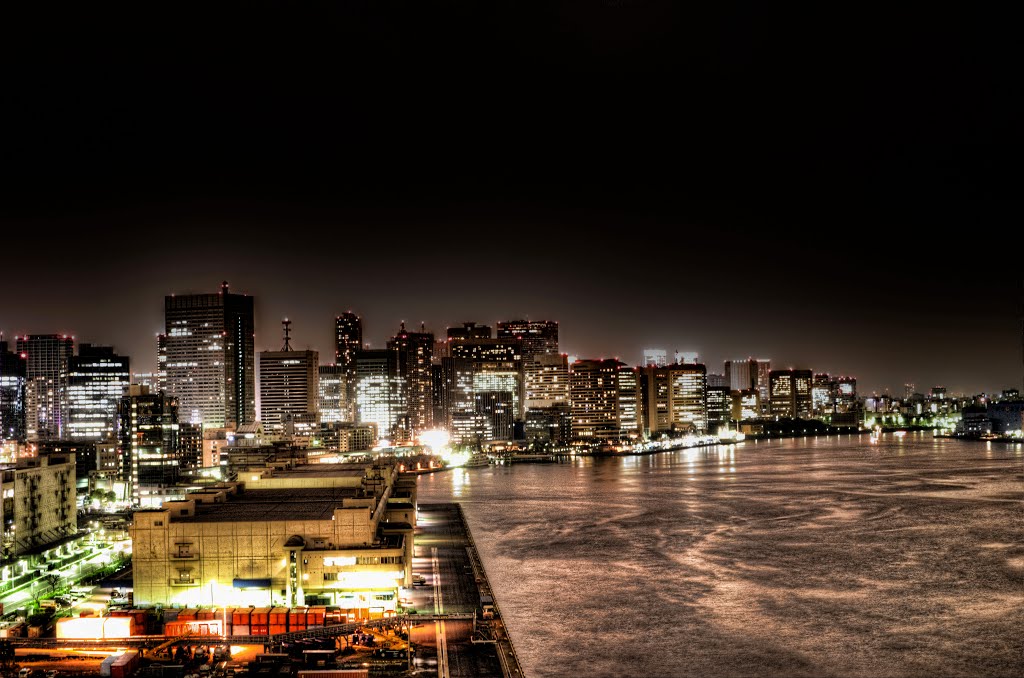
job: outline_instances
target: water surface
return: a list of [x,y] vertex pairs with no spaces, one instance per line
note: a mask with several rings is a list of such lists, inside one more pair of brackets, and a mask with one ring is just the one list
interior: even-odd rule
[[978,676],[1024,675],[1024,450],[1019,446],[934,439],[927,433],[885,438],[876,446],[865,436],[795,439],[696,449],[648,456],[456,470],[420,477],[419,502],[461,501],[521,659],[529,676]]

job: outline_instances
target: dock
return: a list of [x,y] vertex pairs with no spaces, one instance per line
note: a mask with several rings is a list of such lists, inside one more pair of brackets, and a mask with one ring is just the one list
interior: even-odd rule
[[[521,678],[524,674],[514,647],[502,620],[501,611],[491,589],[484,567],[460,506],[456,504],[420,504],[414,546],[413,571],[424,578],[426,584],[413,587],[414,608],[425,618],[418,623],[414,614],[407,619],[413,624],[411,639],[418,647],[417,669],[431,671],[435,666],[437,678]],[[494,606],[493,618],[484,618],[482,603]]]

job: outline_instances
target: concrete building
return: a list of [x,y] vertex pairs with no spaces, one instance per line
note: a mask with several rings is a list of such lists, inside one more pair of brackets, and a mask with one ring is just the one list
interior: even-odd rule
[[19,354],[9,351],[7,342],[0,341],[0,442],[8,441],[25,442],[27,434],[26,423],[27,371],[26,358]]
[[637,437],[639,433],[639,406],[640,402],[639,381],[635,370],[615,359],[578,360],[573,363],[570,374],[570,403],[572,422],[572,437],[577,440],[594,442],[613,441]]
[[549,321],[516,320],[512,321],[499,322],[497,326],[497,339],[516,340],[521,347],[524,385],[524,397],[529,407],[529,401],[544,398],[541,394],[534,390],[534,386],[541,384],[540,374],[544,369],[543,359],[559,357],[559,331],[557,322]]
[[708,428],[706,393],[706,367],[702,364],[674,364],[664,367],[646,367],[641,370],[642,411],[645,429],[650,434],[666,432],[705,432]]
[[810,418],[813,409],[812,394],[813,375],[811,370],[789,369],[785,370],[772,370],[769,375],[770,395],[770,412],[772,416],[791,418]]
[[17,464],[4,465],[0,470],[2,474],[2,508],[0,512],[0,522],[3,526],[3,541],[4,560],[24,555],[38,556],[67,542],[77,534],[75,455],[52,454],[39,457],[19,460]]
[[290,321],[286,320],[282,323],[284,327],[284,343],[280,351],[264,351],[260,352],[259,369],[260,408],[259,417],[266,431],[275,434],[283,433],[287,421],[311,415],[315,420],[319,405],[319,356],[317,351],[309,350],[299,351],[293,350],[290,344]]
[[131,530],[133,549],[134,600],[137,605],[175,605],[268,606],[335,605],[357,616],[383,616],[394,611],[399,586],[412,586],[413,531],[415,527],[415,479],[398,476],[395,465],[318,464],[277,471],[264,470],[247,472],[238,481],[191,493],[182,501],[166,502],[161,509],[137,512]]
[[250,296],[230,293],[226,281],[218,294],[197,294],[173,295],[165,297],[165,321],[166,385],[168,394],[177,398],[179,416],[183,422],[201,423],[205,426],[219,428],[250,422],[256,419],[254,328],[254,299]]
[[59,439],[62,434],[62,427],[65,410],[61,401],[62,387],[61,380],[67,369],[67,360],[74,355],[74,338],[66,335],[29,335],[16,338],[16,352],[26,358],[26,419],[27,439],[33,440]]
[[68,357],[66,374],[62,381],[67,414],[64,428],[64,438],[73,441],[111,441],[115,439],[120,399],[131,382],[130,362],[128,357],[117,355],[111,347],[80,344],[77,356]]
[[538,357],[534,360],[534,369],[526,374],[526,404],[527,410],[534,408],[547,408],[569,403],[569,366],[566,354],[546,354]]

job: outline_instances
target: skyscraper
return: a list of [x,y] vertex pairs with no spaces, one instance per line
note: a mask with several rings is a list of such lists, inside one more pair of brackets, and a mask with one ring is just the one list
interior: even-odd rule
[[347,382],[344,367],[334,364],[319,365],[319,385],[318,406],[321,423],[351,422],[349,406],[347,398]]
[[524,395],[527,401],[539,395],[531,391],[532,384],[537,382],[537,377],[541,369],[539,360],[543,357],[559,355],[558,323],[554,321],[514,320],[497,323],[497,339],[517,340],[521,349],[521,358],[523,367]]
[[26,440],[26,360],[21,354],[9,351],[7,342],[0,341],[0,441],[11,440],[22,442]]
[[117,355],[112,347],[98,346],[83,343],[79,346],[78,355],[69,358],[64,387],[64,399],[67,405],[67,417],[64,427],[63,438],[74,441],[102,441],[115,439],[119,404],[131,381],[130,361],[128,357]]
[[120,401],[118,426],[120,473],[130,486],[130,492],[134,502],[142,506],[158,506],[165,497],[167,487],[176,483],[180,477],[180,451],[178,413],[175,399],[162,393],[152,394],[147,387],[132,385]]
[[570,374],[570,395],[573,438],[580,440],[601,441],[615,441],[637,435],[639,426],[638,415],[639,389],[636,373],[632,368],[614,359],[598,360],[577,360],[572,364]]
[[26,393],[26,419],[27,437],[31,440],[58,439],[62,434],[62,420],[66,411],[61,400],[61,379],[67,368],[67,360],[74,354],[74,338],[64,335],[30,335],[16,338],[17,353],[25,355],[27,380]]
[[675,364],[664,367],[644,367],[641,374],[641,389],[643,400],[643,411],[646,430],[651,433],[662,432],[707,431],[706,368],[702,363],[681,365]]
[[707,430],[714,435],[723,427],[727,428],[731,418],[732,405],[731,390],[725,386],[708,386],[706,392]]
[[335,324],[335,363],[341,368],[345,378],[346,386],[346,399],[350,410],[345,421],[355,421],[357,417],[356,406],[357,383],[356,374],[356,353],[363,349],[363,331],[361,318],[350,311],[336,317]]
[[356,352],[355,363],[357,390],[356,401],[359,423],[375,424],[380,435],[394,441],[403,440],[408,430],[408,419],[406,409],[404,383],[398,372],[396,353],[383,349],[371,350],[366,349]]
[[283,323],[284,331],[284,342],[280,351],[261,351],[259,364],[260,412],[259,419],[267,432],[281,433],[289,420],[317,413],[319,404],[319,363],[318,352],[313,350],[295,351],[290,344],[290,322],[286,319]]
[[403,321],[398,333],[387,343],[387,350],[393,354],[398,376],[402,381],[408,419],[409,435],[412,439],[416,435],[432,428],[433,420],[431,368],[434,335],[421,326],[420,332],[408,332]]
[[770,414],[777,417],[798,418],[810,418],[813,407],[812,397],[813,377],[811,370],[788,369],[786,370],[772,370],[769,377],[770,393]]
[[201,423],[208,428],[232,427],[255,420],[254,300],[252,296],[230,293],[226,281],[217,294],[170,295],[165,298],[167,392],[178,400],[178,416],[185,422]]

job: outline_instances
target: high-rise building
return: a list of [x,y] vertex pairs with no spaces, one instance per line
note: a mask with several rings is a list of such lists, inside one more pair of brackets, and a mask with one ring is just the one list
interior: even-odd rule
[[573,438],[595,442],[620,440],[638,435],[638,419],[639,387],[635,370],[615,359],[598,360],[577,360],[572,365],[570,373],[570,402]]
[[777,417],[800,418],[810,418],[813,407],[812,399],[813,377],[812,370],[788,369],[786,370],[771,370],[769,375],[770,397],[770,414]]
[[651,433],[662,432],[702,432],[708,429],[706,394],[706,366],[698,364],[675,364],[664,367],[644,367],[641,374],[642,411],[646,430]]
[[856,377],[839,376],[835,381],[834,398],[836,412],[843,413],[852,411],[859,408]]
[[350,311],[336,317],[335,324],[335,363],[342,369],[346,382],[346,395],[349,411],[345,421],[354,422],[358,416],[355,410],[357,381],[356,377],[356,353],[363,349],[363,327],[361,317]]
[[534,359],[534,370],[525,374],[526,382],[527,410],[534,408],[546,408],[562,404],[569,404],[569,366],[566,354],[545,354]]
[[815,414],[819,415],[834,412],[834,399],[835,383],[829,374],[825,373],[819,373],[813,375],[812,392],[812,409]]
[[726,386],[708,386],[706,392],[706,402],[707,428],[710,433],[717,434],[721,428],[728,428],[731,419],[732,405],[731,390]]
[[27,367],[25,357],[18,353],[9,351],[7,342],[0,340],[0,442],[7,440],[22,442],[26,441],[26,409]]
[[730,389],[734,391],[742,391],[757,387],[757,378],[756,365],[754,359],[742,359],[725,361],[725,374],[726,378],[729,382]]
[[117,355],[112,347],[91,345],[84,343],[79,346],[78,355],[68,358],[66,376],[63,383],[67,415],[64,427],[63,438],[73,441],[102,441],[115,439],[119,404],[131,381],[130,361],[128,357]]
[[712,373],[707,373],[707,385],[709,388],[714,387],[723,387],[730,388],[729,382],[724,375]]
[[492,327],[485,325],[478,325],[474,322],[465,322],[462,327],[449,327],[447,330],[447,335],[449,342],[476,339],[487,339],[492,338]]
[[319,352],[311,350],[297,351],[290,346],[290,321],[286,320],[282,322],[284,329],[284,343],[280,351],[264,351],[260,353],[259,369],[260,397],[260,419],[266,431],[277,434],[282,433],[287,422],[294,418],[317,413],[319,404]]
[[120,473],[130,486],[130,493],[135,503],[142,506],[158,505],[165,496],[166,488],[175,484],[180,478],[180,450],[178,414],[177,402],[174,398],[163,393],[151,393],[147,387],[133,385],[120,400],[118,434],[121,465]]
[[760,392],[756,389],[749,389],[742,391],[731,391],[732,407],[732,419],[739,421],[761,418],[762,409],[760,399]]
[[157,345],[158,363],[156,375],[156,386],[155,391],[167,391],[167,337],[164,333],[157,334]]
[[28,439],[33,440],[59,439],[62,434],[62,421],[65,410],[61,401],[61,378],[67,368],[67,361],[74,353],[74,338],[66,335],[29,335],[16,338],[16,351],[26,357],[26,426]]
[[644,349],[643,354],[642,366],[646,367],[649,366],[663,367],[668,364],[667,351],[663,349]]
[[767,410],[770,399],[770,381],[771,363],[769,359],[753,359],[756,364],[756,371],[757,377],[755,385],[759,393],[759,398],[762,410],[762,415],[767,414]]
[[375,425],[381,437],[389,439],[394,442],[404,441],[408,430],[408,418],[406,410],[404,382],[399,375],[396,354],[385,349],[370,350],[366,349],[356,352],[355,369],[357,385],[356,403],[358,415],[358,423]]
[[524,397],[528,401],[539,396],[531,390],[531,385],[537,380],[538,374],[542,369],[540,362],[541,358],[559,355],[558,323],[553,321],[514,320],[497,323],[497,339],[518,340],[521,348],[521,357],[523,365],[524,383]]
[[335,364],[319,365],[319,381],[318,406],[321,423],[328,424],[343,422],[350,422],[347,395],[347,381],[344,368]]
[[433,400],[431,370],[434,335],[421,326],[420,332],[408,332],[403,321],[398,333],[387,343],[387,350],[393,354],[398,376],[402,381],[408,419],[408,434],[410,438],[433,427]]
[[208,428],[230,427],[254,421],[256,417],[255,394],[254,303],[252,296],[230,293],[226,281],[217,294],[191,294],[166,296],[165,301],[167,392],[178,400],[178,416],[185,422],[201,423]]

